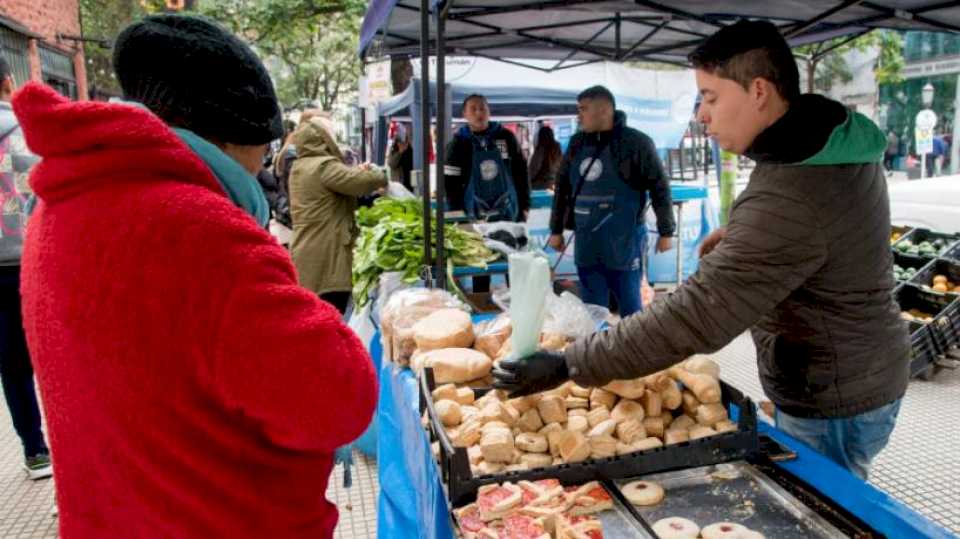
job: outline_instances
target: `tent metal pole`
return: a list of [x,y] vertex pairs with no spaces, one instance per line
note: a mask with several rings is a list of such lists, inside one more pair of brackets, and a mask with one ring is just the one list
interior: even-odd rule
[[436,20],[436,85],[437,89],[436,106],[436,175],[437,179],[436,198],[437,212],[436,227],[437,249],[435,278],[440,289],[446,290],[447,286],[445,255],[445,172],[446,128],[448,120],[446,112],[445,51],[445,18],[447,14],[447,6],[437,4],[435,8]]
[[423,206],[423,229],[424,241],[423,278],[427,287],[434,287],[430,269],[432,264],[431,241],[431,202],[429,150],[431,121],[430,106],[429,55],[429,6],[430,0],[420,0],[420,48],[421,70],[421,137],[420,146],[422,154],[421,191]]
[[616,50],[615,55],[615,59],[619,60],[621,56],[622,44],[622,40],[621,31],[622,21],[620,12],[615,12],[615,46]]
[[622,54],[618,54],[618,59],[626,59],[641,46],[645,43],[657,33],[669,24],[670,20],[665,20],[653,28],[639,40]]
[[[612,21],[605,25],[598,31],[593,34],[584,44],[584,46],[588,45],[610,28],[610,27],[616,23]],[[553,67],[551,71],[559,69],[562,65],[576,55],[577,50],[572,50]],[[619,44],[619,26],[617,26],[617,41]]]
[[448,20],[461,21],[473,17],[512,13],[525,11],[567,7],[585,4],[597,3],[604,0],[555,0],[551,1],[534,2],[527,4],[509,5],[505,6],[480,8],[448,15]]

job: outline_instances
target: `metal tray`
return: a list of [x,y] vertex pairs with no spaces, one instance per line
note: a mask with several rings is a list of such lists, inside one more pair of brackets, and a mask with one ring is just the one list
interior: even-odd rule
[[[736,462],[643,476],[642,479],[659,483],[667,493],[660,505],[645,507],[633,507],[637,514],[650,525],[663,518],[675,516],[687,518],[702,527],[719,522],[736,522],[761,533],[768,538],[786,539],[841,538],[846,535],[771,479],[745,462]],[[615,480],[618,488],[633,480]]]

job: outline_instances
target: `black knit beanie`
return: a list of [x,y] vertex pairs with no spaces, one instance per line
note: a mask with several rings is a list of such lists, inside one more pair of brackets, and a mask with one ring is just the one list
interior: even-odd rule
[[244,145],[264,144],[283,136],[282,115],[271,80],[261,61],[248,46],[224,28],[211,20],[202,17],[165,14],[150,16],[127,27],[117,38],[114,49],[113,65],[126,99],[142,103],[170,125],[188,129],[203,137],[217,142]]

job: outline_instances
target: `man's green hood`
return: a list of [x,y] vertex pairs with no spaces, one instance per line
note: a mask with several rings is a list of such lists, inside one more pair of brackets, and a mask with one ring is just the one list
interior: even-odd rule
[[865,116],[857,112],[848,111],[846,120],[834,129],[826,143],[818,153],[800,163],[806,165],[831,165],[860,164],[881,162],[887,145],[887,139],[876,124]]
[[886,138],[877,126],[864,115],[851,111],[841,104],[820,95],[806,94],[797,99],[780,119],[756,137],[750,148],[745,152],[746,156],[760,163],[804,165],[849,165],[881,162],[887,143]]

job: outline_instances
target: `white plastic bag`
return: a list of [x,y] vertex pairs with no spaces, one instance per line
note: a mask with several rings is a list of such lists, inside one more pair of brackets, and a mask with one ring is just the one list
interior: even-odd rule
[[544,333],[563,335],[570,339],[579,339],[594,333],[605,320],[609,314],[609,310],[599,306],[586,304],[575,295],[569,292],[564,292],[559,296],[550,293],[546,303],[547,311],[543,328]]
[[368,303],[359,311],[354,310],[348,322],[348,327],[356,334],[363,344],[366,350],[370,352],[372,342],[377,330],[372,320],[372,303]]
[[546,258],[535,253],[526,252],[509,255],[509,272],[511,287],[510,317],[513,327],[511,337],[512,357],[519,358],[533,354],[538,348],[545,315],[546,299],[551,287],[549,263]]
[[403,200],[406,199],[413,199],[418,198],[402,184],[394,181],[389,181],[386,190],[386,196],[390,198]]

